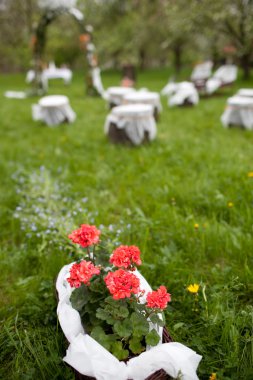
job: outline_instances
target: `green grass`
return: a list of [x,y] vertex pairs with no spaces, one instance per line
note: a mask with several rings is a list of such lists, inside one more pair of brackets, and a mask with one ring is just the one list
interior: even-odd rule
[[[31,120],[31,104],[37,102],[36,97],[23,100],[8,99],[1,96],[0,149],[1,187],[1,247],[0,297],[2,301],[0,340],[1,361],[0,378],[17,379],[73,379],[73,374],[61,359],[64,355],[66,343],[57,323],[55,308],[54,280],[63,264],[73,261],[73,254],[66,236],[75,227],[84,222],[105,226],[102,230],[105,238],[110,239],[112,248],[119,243],[139,245],[143,260],[142,272],[153,287],[164,284],[172,295],[172,302],[167,313],[167,326],[174,339],[187,345],[203,356],[198,372],[200,379],[206,380],[215,371],[218,379],[240,379],[249,380],[253,378],[253,310],[252,306],[253,287],[252,256],[253,196],[253,178],[248,178],[248,172],[253,171],[253,133],[236,128],[227,130],[222,127],[220,120],[227,98],[240,87],[253,87],[253,82],[238,81],[233,89],[225,90],[217,96],[202,99],[195,108],[167,108],[166,99],[162,99],[164,108],[159,122],[157,139],[148,145],[133,148],[112,145],[103,134],[103,126],[108,110],[104,100],[84,96],[83,74],[75,73],[72,85],[66,88],[59,80],[50,83],[50,94],[67,94],[78,118],[73,124],[50,128]],[[166,84],[170,73],[164,69],[138,73],[138,86],[158,91]],[[0,91],[25,89],[24,75],[1,75]],[[102,73],[105,87],[119,84],[120,76],[113,72]],[[186,291],[187,286],[193,282],[201,284],[198,297]],[[228,202],[233,202],[233,207],[228,208]]]

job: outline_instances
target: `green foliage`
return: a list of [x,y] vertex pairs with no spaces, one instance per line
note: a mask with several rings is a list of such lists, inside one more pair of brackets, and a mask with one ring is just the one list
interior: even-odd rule
[[145,338],[146,342],[147,345],[154,346],[158,344],[160,340],[160,336],[159,335],[155,329],[152,329],[146,336]]

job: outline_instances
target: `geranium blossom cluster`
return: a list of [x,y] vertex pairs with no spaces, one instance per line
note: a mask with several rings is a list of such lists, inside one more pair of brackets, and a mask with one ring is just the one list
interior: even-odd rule
[[133,273],[126,271],[122,269],[120,269],[114,272],[109,272],[105,278],[104,278],[106,285],[114,299],[119,299],[128,298],[132,295],[130,294],[135,294],[139,293],[140,289],[140,281]]
[[90,246],[99,242],[100,230],[98,230],[95,226],[84,224],[82,224],[79,229],[75,230],[68,236],[72,241],[74,243],[78,244],[82,247],[86,247]]
[[127,268],[131,266],[132,264],[141,265],[141,261],[140,256],[141,253],[138,247],[134,246],[128,246],[122,245],[115,250],[110,258],[110,263],[117,267],[122,267]]
[[74,263],[71,268],[70,271],[70,276],[67,280],[71,286],[76,288],[80,287],[82,283],[88,285],[89,285],[90,281],[90,280],[94,275],[98,275],[100,273],[100,269],[93,264],[92,262],[83,260],[79,263]]
[[[121,268],[116,270],[106,270],[107,273],[103,279],[109,292],[115,300],[129,298],[133,295],[142,295],[146,292],[140,289],[140,279],[133,273],[135,269],[135,265],[140,265],[141,261],[140,257],[141,253],[138,247],[121,245],[113,251],[109,261],[116,267]],[[77,288],[81,286],[81,284],[89,285],[92,276],[101,274],[100,267],[96,266],[90,261],[83,260],[79,263],[74,263],[70,270],[70,276],[67,280],[71,286]],[[91,245],[97,244],[99,240],[100,231],[94,226],[83,224],[80,228],[72,232],[69,237],[73,242],[87,248]],[[146,300],[146,304],[148,308],[164,310],[171,299],[171,295],[167,291],[166,286],[161,286],[158,290],[147,293]],[[90,254],[88,250],[88,254],[90,258]]]
[[154,291],[147,294],[147,306],[150,308],[157,308],[162,310],[166,308],[169,301],[170,303],[171,299],[171,296],[168,292],[167,294],[167,290],[165,286],[160,286],[157,291]]

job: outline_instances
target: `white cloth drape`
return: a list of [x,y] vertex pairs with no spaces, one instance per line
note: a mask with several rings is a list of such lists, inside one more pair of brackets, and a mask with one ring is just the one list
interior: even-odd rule
[[140,90],[142,91],[131,92],[131,93],[124,96],[123,103],[126,104],[148,104],[152,105],[153,109],[155,109],[159,112],[163,111],[162,110],[162,107],[159,94],[155,92],[150,92],[147,90]]
[[[198,354],[180,343],[172,343],[160,344],[141,354],[137,357],[129,360],[127,363],[121,362],[108,351],[92,338],[84,332],[79,314],[71,307],[70,296],[73,290],[66,280],[69,276],[69,270],[73,263],[63,267],[60,272],[57,279],[56,286],[59,298],[57,312],[60,324],[64,333],[70,344],[64,360],[81,374],[94,377],[98,380],[125,380],[129,379],[140,380],[145,380],[149,375],[162,368],[172,377],[176,377],[180,372],[182,375],[182,380],[197,380],[196,370],[201,358]],[[134,273],[141,279],[141,288],[150,291],[151,289],[144,277],[137,271]]]
[[72,109],[66,96],[58,95],[51,95],[53,96],[48,96],[41,98],[38,104],[32,105],[32,116],[34,121],[40,120],[45,122],[49,126],[59,125],[59,124],[65,121],[70,123],[74,121],[76,117],[75,113]]
[[210,79],[207,80],[205,90],[207,94],[211,94],[213,93],[219,88],[224,85],[229,84],[235,81],[237,77],[237,70],[238,72],[237,66],[233,65],[224,65],[219,68]]
[[191,81],[195,81],[208,79],[211,75],[212,71],[213,63],[212,61],[206,61],[195,66],[191,75]]
[[196,105],[199,101],[199,96],[197,91],[194,85],[190,82],[183,82],[175,83],[171,82],[166,85],[162,90],[162,94],[165,95],[169,96],[168,101],[168,105],[172,107],[174,106],[178,106],[183,105],[186,101],[191,104]]
[[234,125],[241,126],[249,130],[253,130],[253,97],[239,96],[233,96],[227,100],[227,105],[225,110],[221,117],[221,120],[224,127],[229,127],[230,125]]
[[112,122],[116,125],[118,129],[124,129],[127,136],[134,145],[140,145],[143,141],[146,132],[148,133],[148,137],[151,142],[156,136],[156,123],[153,114],[153,108],[151,105],[141,104],[134,104],[132,105],[126,105],[120,106],[113,108],[111,112],[107,117],[105,122],[104,129],[105,134],[108,134],[110,125]]

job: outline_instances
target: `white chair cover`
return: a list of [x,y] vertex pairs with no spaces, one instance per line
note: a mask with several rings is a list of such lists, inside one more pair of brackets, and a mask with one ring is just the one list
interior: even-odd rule
[[174,83],[173,93],[172,90],[172,85],[171,88],[172,95],[168,100],[168,105],[172,107],[173,106],[178,106],[183,105],[186,101],[194,105],[198,104],[199,100],[199,96],[197,91],[193,83],[189,82],[183,82],[175,84]]
[[34,120],[41,120],[45,122],[48,126],[52,126],[57,125],[65,121],[70,123],[74,121],[76,117],[75,113],[70,106],[68,98],[66,96],[58,95],[50,95],[52,96],[47,96],[40,99],[38,105],[32,105],[32,115]]
[[229,98],[228,99],[226,108],[224,112],[221,117],[221,120],[224,127],[229,127],[230,125],[234,125],[241,126],[248,130],[253,130],[253,97],[234,96]]
[[[171,376],[175,379],[180,372],[182,380],[198,380],[196,370],[202,357],[192,350],[185,346],[179,343],[161,343],[127,362],[128,363],[121,362],[108,351],[86,333],[82,325],[80,315],[72,306],[70,301],[70,297],[73,290],[70,286],[66,279],[69,277],[69,270],[73,263],[63,267],[59,273],[56,284],[59,300],[57,309],[57,313],[61,327],[70,344],[65,356],[63,360],[83,375],[95,377],[98,380],[125,380],[130,379],[139,380],[143,380],[156,371],[162,368]],[[141,288],[148,292],[152,289],[143,276],[136,270],[135,273],[139,278],[141,283]],[[161,328],[158,334],[162,334]],[[145,300],[145,296],[143,296],[143,303]]]
[[211,61],[207,61],[205,62],[204,62],[195,66],[191,75],[191,81],[205,80],[209,78],[210,77],[212,72],[213,62]]
[[156,135],[156,123],[153,114],[153,108],[151,105],[143,104],[128,104],[130,105],[125,105],[114,107],[109,115],[107,116],[104,127],[105,134],[108,134],[109,130],[110,124],[113,123],[120,129],[124,129],[127,136],[134,145],[140,145],[143,141],[145,136],[145,132],[147,132],[150,141],[154,139]]
[[161,95],[165,96],[169,96],[173,94],[176,91],[178,84],[174,82],[170,81],[161,91]]
[[208,79],[206,83],[206,89],[205,89],[208,94],[212,94],[213,93],[219,88],[223,85],[229,84],[233,82],[237,79],[237,74],[238,70],[237,66],[233,65],[224,65],[219,68],[214,74],[212,78]]

